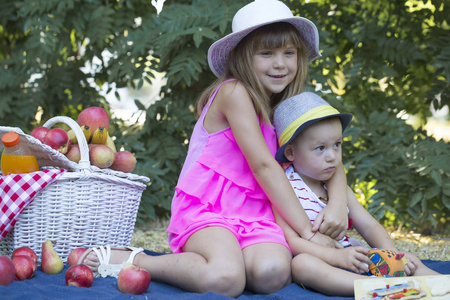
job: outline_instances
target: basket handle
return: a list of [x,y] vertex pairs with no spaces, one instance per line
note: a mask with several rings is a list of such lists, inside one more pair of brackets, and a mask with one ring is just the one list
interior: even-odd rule
[[68,125],[74,132],[77,138],[80,150],[80,154],[81,158],[78,164],[80,169],[89,169],[91,165],[89,158],[89,148],[85,137],[82,131],[80,126],[72,119],[68,117],[64,116],[57,116],[50,119],[43,124],[43,127],[49,128],[53,126],[54,124],[59,123],[64,123]]

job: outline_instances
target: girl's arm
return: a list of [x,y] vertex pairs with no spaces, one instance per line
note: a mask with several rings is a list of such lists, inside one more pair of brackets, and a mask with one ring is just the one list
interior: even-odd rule
[[337,168],[335,174],[326,183],[329,199],[327,206],[320,212],[313,224],[313,231],[319,230],[320,232],[337,240],[342,239],[345,235],[348,227],[347,200],[347,183],[346,176],[343,164],[341,163]]
[[205,129],[209,126],[214,126],[222,122],[223,124],[215,129],[225,128],[229,125],[237,142],[247,161],[256,179],[268,197],[272,204],[299,235],[308,238],[313,235],[312,228],[310,221],[296,197],[281,167],[276,161],[269,150],[260,128],[258,118],[254,108],[253,103],[245,87],[239,82],[229,82],[222,86],[210,108],[205,119]]

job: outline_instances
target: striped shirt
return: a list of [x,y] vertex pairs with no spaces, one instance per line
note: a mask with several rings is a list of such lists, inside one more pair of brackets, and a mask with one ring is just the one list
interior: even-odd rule
[[[285,173],[293,189],[303,208],[310,220],[312,225],[316,218],[319,213],[326,205],[306,184],[298,173],[294,169],[292,165],[291,165],[286,169]],[[345,247],[351,246],[349,239],[346,235],[342,240],[338,241]],[[347,214],[349,210],[347,207]]]

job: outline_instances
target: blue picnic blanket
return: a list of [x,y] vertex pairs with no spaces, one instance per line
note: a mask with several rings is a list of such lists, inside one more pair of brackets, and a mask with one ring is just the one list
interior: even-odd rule
[[[173,286],[154,281],[152,281],[147,291],[143,294],[137,296],[124,294],[119,291],[117,285],[117,279],[112,277],[104,278],[95,278],[92,287],[88,288],[69,287],[65,285],[65,272],[69,266],[66,266],[62,273],[55,275],[48,275],[42,272],[39,267],[32,279],[23,281],[15,281],[11,284],[4,287],[0,286],[0,299],[15,299],[19,300],[30,299],[36,300],[41,299],[159,299],[163,300],[182,299],[190,300],[205,299],[211,299],[216,300],[233,298],[222,295],[211,293],[200,294],[187,292]],[[353,297],[329,297],[313,291],[304,289],[295,284],[290,285],[273,294],[267,295],[255,294],[249,291],[246,291],[236,299],[242,300],[305,299],[324,300],[353,299]],[[450,261],[443,261],[423,260],[424,264],[436,271],[443,274],[450,274]],[[146,251],[147,254],[154,255],[162,255],[159,253]]]

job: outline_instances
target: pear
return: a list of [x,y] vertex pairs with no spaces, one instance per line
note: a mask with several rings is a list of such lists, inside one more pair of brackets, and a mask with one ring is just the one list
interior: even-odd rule
[[57,274],[61,273],[64,267],[64,264],[62,260],[57,254],[54,249],[53,246],[54,241],[48,240],[42,244],[41,270],[45,273],[48,274]]
[[110,167],[113,163],[115,158],[114,151],[109,147],[105,145],[101,144],[89,144],[89,155],[91,163],[91,164],[100,168],[106,168]]

